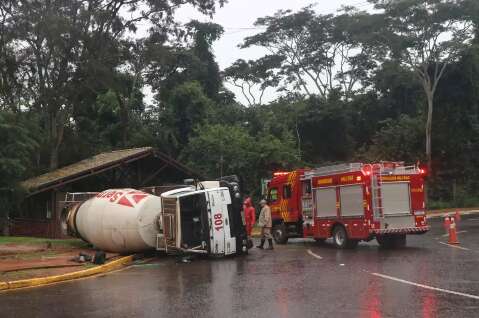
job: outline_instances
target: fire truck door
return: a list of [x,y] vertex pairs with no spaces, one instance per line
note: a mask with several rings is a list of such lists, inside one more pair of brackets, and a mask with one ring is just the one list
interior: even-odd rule
[[415,219],[411,212],[410,186],[409,182],[389,182],[387,183],[383,183],[381,187],[381,195],[383,214],[381,225],[382,228],[394,228],[415,227]]

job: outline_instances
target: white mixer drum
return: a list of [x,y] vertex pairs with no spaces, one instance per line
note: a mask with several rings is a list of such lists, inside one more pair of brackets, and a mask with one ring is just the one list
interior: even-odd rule
[[73,208],[69,213],[67,223],[71,232],[103,251],[123,253],[144,251],[155,247],[157,234],[161,232],[158,220],[161,210],[161,198],[147,193],[132,189],[114,189],[105,191]]

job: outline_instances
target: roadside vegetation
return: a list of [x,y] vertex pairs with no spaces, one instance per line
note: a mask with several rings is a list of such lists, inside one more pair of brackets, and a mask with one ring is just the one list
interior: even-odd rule
[[[429,207],[479,206],[479,3],[475,0],[439,0],[369,1],[377,6],[375,12],[365,12],[353,7],[345,8],[333,15],[320,15],[310,6],[298,12],[281,11],[257,20],[258,33],[243,40],[242,48],[260,47],[269,53],[256,60],[238,60],[222,72],[211,47],[225,33],[222,25],[194,21],[184,25],[173,20],[178,1],[114,0],[30,1],[4,0],[0,5],[0,223],[4,223],[23,194],[17,183],[22,180],[104,151],[130,147],[153,146],[208,176],[238,174],[247,192],[258,196],[260,180],[276,170],[338,162],[388,160],[428,163],[429,167]],[[185,0],[203,13],[210,15],[225,1]],[[146,24],[151,25],[145,37],[140,37],[136,30]],[[243,96],[233,96],[230,87],[237,87]]]

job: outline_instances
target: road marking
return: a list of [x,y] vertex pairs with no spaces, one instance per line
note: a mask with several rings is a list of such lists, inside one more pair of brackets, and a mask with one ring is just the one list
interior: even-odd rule
[[317,259],[321,259],[323,258],[319,255],[314,253],[309,249],[307,251],[308,254],[316,258]]
[[372,275],[386,279],[392,280],[394,281],[403,283],[430,290],[438,291],[440,292],[447,293],[460,296],[474,299],[479,300],[479,296],[460,292],[434,287],[409,281],[394,277],[377,273],[371,273]]
[[469,251],[470,249],[456,245],[449,244],[444,242],[438,242],[438,243],[451,247],[463,250],[465,250]]
[[[457,231],[456,234],[464,233],[468,232],[465,230],[463,231]],[[442,237],[448,237],[449,235],[450,234],[446,234],[442,235]]]

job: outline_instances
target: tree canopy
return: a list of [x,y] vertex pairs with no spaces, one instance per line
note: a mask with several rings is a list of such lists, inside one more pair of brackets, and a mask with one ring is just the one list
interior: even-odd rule
[[[175,20],[176,9],[189,4],[210,17],[226,1],[204,0],[83,0],[19,1],[7,0],[0,3],[0,131],[0,187],[5,194],[15,192],[19,181],[104,151],[129,147],[154,146],[211,178],[229,174],[239,174],[245,191],[259,196],[260,179],[278,170],[340,162],[388,160],[430,163],[430,206],[478,204],[479,183],[479,87],[479,8],[475,0],[438,0],[370,1],[376,9],[370,12],[347,6],[334,14],[319,14],[312,5],[296,12],[283,10],[258,19],[255,24],[260,30],[240,43],[242,48],[260,47],[266,54],[256,59],[239,59],[221,71],[212,47],[223,35],[224,27],[212,22],[192,21],[182,24]],[[228,87],[236,87],[246,102],[242,104]],[[136,33],[140,26],[149,25],[143,36]],[[1,203],[11,202],[3,196]]]

